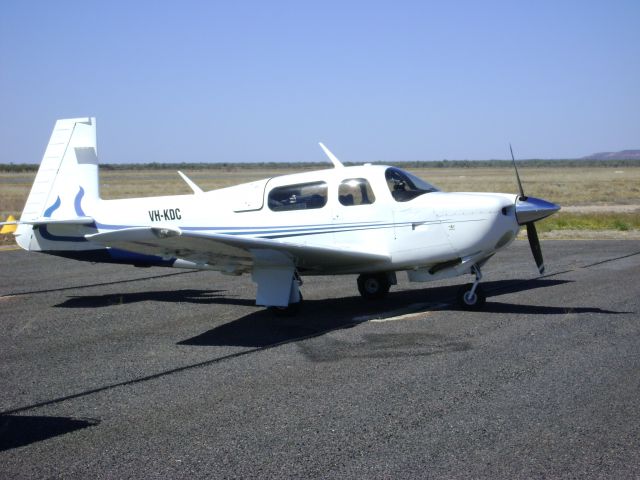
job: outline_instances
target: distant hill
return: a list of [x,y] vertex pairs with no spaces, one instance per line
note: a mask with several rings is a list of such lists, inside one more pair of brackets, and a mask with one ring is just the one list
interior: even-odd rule
[[589,160],[640,160],[640,150],[622,150],[624,151],[612,152],[602,152],[593,154],[588,156],[582,157],[582,159]]

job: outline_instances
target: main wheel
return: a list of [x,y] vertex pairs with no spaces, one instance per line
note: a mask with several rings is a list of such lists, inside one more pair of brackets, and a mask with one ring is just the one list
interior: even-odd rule
[[483,289],[480,285],[477,286],[472,296],[471,291],[473,286],[474,285],[470,283],[460,288],[457,295],[458,304],[463,308],[469,310],[476,310],[481,308],[485,304],[486,300],[486,296]]
[[362,297],[368,299],[379,299],[384,297],[389,291],[391,284],[388,277],[384,272],[379,274],[362,274],[359,276],[357,281],[358,289]]

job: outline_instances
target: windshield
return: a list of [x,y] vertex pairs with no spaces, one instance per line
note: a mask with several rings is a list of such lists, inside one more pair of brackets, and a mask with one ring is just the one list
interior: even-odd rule
[[386,170],[385,175],[388,187],[394,199],[399,202],[403,202],[411,200],[422,194],[439,191],[436,187],[410,173],[394,167],[391,167]]

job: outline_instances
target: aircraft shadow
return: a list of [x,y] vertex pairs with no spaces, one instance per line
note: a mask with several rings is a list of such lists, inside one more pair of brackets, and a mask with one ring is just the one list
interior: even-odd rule
[[[224,324],[194,337],[178,342],[178,345],[207,346],[237,346],[259,348],[281,344],[320,335],[332,330],[354,327],[357,323],[349,315],[329,316],[322,322],[317,319],[318,314],[308,315],[305,310],[297,317],[280,317],[269,311],[263,310],[249,314],[239,319]],[[310,309],[314,310],[321,304],[327,304],[320,307],[326,316],[329,305],[328,301],[308,302],[313,305]]]
[[78,430],[94,426],[100,424],[99,420],[93,419],[77,419],[66,417],[32,416],[6,415],[0,415],[0,451],[3,451],[27,445]]
[[443,294],[449,297],[455,296],[456,287],[439,287],[425,290],[411,290],[393,293],[381,300],[365,300],[356,295],[337,299],[305,300],[298,315],[290,317],[282,317],[267,309],[262,309],[214,328],[194,337],[178,342],[179,345],[207,346],[237,346],[259,348],[295,341],[323,334],[337,329],[350,328],[362,322],[357,317],[376,314],[377,312],[398,309],[417,302],[439,301]]
[[[530,314],[539,315],[565,315],[574,313],[579,314],[587,313],[608,314],[626,314],[632,312],[620,312],[597,308],[583,307],[560,307],[540,306],[513,304],[488,301],[482,309],[483,312],[492,313]],[[456,305],[456,310],[459,309]]]
[[[179,345],[205,346],[236,346],[262,348],[318,336],[338,329],[351,328],[361,323],[363,318],[386,312],[400,311],[408,306],[425,304],[424,310],[429,310],[429,303],[436,309],[460,310],[455,300],[459,285],[398,292],[390,294],[387,298],[377,301],[367,301],[358,296],[348,297],[339,299],[305,300],[300,313],[294,317],[280,317],[267,310],[261,310],[221,325],[191,338],[178,342]],[[482,311],[492,313],[532,314],[537,315],[565,315],[569,313],[602,313],[611,314],[624,313],[595,308],[581,307],[577,308],[525,305],[496,302],[489,300]],[[528,281],[503,280],[494,282],[488,282],[484,285],[489,295],[510,293],[554,286],[569,282],[564,280],[539,279]]]
[[[169,290],[127,293],[117,293],[101,295],[91,295],[73,296],[55,306],[61,308],[95,308],[149,301],[176,303],[212,304],[224,304],[246,306],[255,306],[255,300],[224,296],[224,290],[180,289],[182,290]],[[378,309],[381,305],[390,308],[399,308],[408,302],[441,301],[454,301],[458,286],[449,286],[445,287],[427,287],[423,289],[409,290],[401,292],[393,292],[383,301],[366,302],[356,295],[348,300],[357,300],[354,304],[360,310],[367,309],[367,305],[374,305],[374,309]],[[489,295],[495,294],[514,293],[519,291],[558,285],[567,281],[544,279],[532,280],[504,280],[492,282],[486,282],[482,284]],[[340,299],[341,311],[344,306],[343,302],[348,299]],[[336,303],[335,298],[326,301]]]
[[255,301],[247,299],[241,299],[224,296],[225,290],[212,290],[182,289],[180,290],[150,291],[146,292],[126,293],[120,293],[100,295],[78,296],[71,297],[55,306],[61,308],[95,308],[104,307],[149,301],[177,303],[212,304],[228,304],[250,306],[255,306]]

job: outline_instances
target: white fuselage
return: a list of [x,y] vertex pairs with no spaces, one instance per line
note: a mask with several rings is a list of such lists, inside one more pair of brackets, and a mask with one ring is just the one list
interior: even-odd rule
[[[458,259],[472,258],[476,261],[489,256],[512,241],[519,228],[514,215],[515,194],[459,193],[429,192],[407,201],[396,201],[385,178],[385,166],[364,165],[287,175],[198,194],[127,199],[78,202],[82,213],[89,210],[95,219],[98,232],[144,226],[176,228],[187,231],[265,238],[302,245],[357,249],[389,255],[391,259],[387,264],[320,265],[304,273],[349,273],[386,270],[404,270],[424,268]],[[270,193],[281,187],[312,184],[318,182],[326,183],[326,201],[322,207],[278,211],[270,207]],[[339,193],[340,185],[350,179],[367,179],[375,199],[370,203],[356,205],[342,204]],[[177,262],[176,266],[229,270],[229,265],[217,266],[212,263],[196,265],[191,262]],[[236,273],[248,271],[238,264]],[[89,243],[81,248],[95,248]]]

